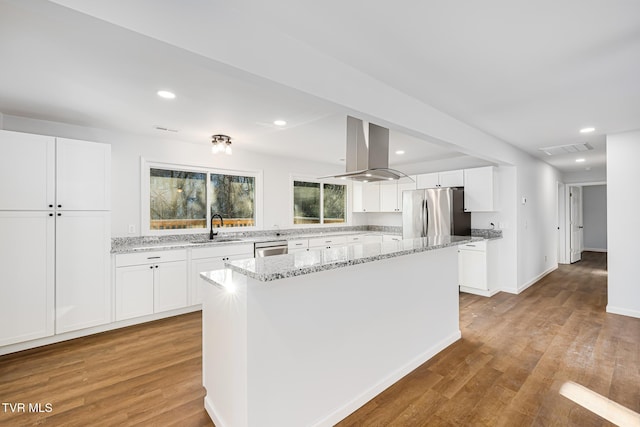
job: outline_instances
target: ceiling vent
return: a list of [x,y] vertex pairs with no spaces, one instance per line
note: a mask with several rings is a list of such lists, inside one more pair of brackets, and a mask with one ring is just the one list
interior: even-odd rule
[[593,147],[588,143],[583,143],[579,144],[574,144],[558,146],[547,147],[538,149],[550,156],[557,155],[572,153],[583,152],[593,150]]

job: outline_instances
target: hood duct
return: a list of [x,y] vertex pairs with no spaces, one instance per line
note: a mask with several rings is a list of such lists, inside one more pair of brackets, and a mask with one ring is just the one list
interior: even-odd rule
[[389,168],[389,129],[349,116],[347,116],[346,161],[346,173],[330,176],[332,178],[339,178],[365,182],[396,180],[408,176],[402,172]]

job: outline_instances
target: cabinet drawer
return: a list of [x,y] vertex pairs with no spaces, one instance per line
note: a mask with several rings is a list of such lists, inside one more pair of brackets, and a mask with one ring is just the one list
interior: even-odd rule
[[291,252],[291,250],[300,249],[307,249],[309,246],[309,240],[307,239],[300,239],[298,240],[292,240],[288,241],[288,248]]
[[487,251],[486,250],[486,241],[476,241],[478,242],[473,242],[460,245],[457,247],[461,250]]
[[179,261],[186,260],[186,250],[182,249],[176,250],[159,251],[121,254],[116,255],[115,260],[116,267],[119,267],[145,264],[158,262]]
[[309,247],[322,247],[334,245],[339,245],[346,244],[347,240],[346,236],[340,236],[338,237],[331,237],[317,238],[309,239]]
[[192,249],[192,259],[198,259],[219,257],[223,257],[233,255],[246,255],[247,258],[253,258],[254,246],[251,242],[245,244],[241,244],[206,247]]
[[383,235],[383,242],[394,241],[400,241],[402,240],[402,236],[396,235]]

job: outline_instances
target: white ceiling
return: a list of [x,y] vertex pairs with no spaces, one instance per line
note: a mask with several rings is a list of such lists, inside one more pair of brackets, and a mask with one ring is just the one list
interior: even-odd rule
[[[633,0],[574,0],[523,2],[496,0],[481,2],[437,1],[366,1],[238,0],[231,4],[216,0],[188,2],[166,0],[117,2],[102,0],[62,0],[56,1],[121,25],[117,26],[43,0],[0,0],[0,112],[143,134],[159,135],[156,125],[180,130],[169,137],[206,143],[213,132],[230,134],[241,148],[317,159],[335,164],[344,154],[344,117],[350,109],[297,92],[139,33],[154,35],[153,20],[137,32],[125,29],[133,17],[140,17],[153,6],[176,18],[171,24],[177,32],[192,33],[194,22],[209,22],[212,36],[219,40],[234,34],[216,34],[216,20],[223,20],[230,7],[301,42],[485,132],[517,146],[567,172],[605,165],[605,134],[640,128],[640,2]],[[404,135],[392,129],[391,150],[406,149],[407,155],[391,159],[394,164],[465,157],[447,147]],[[548,157],[537,148],[587,142],[597,149],[584,154],[586,163],[576,164],[574,155]],[[163,87],[175,91],[179,97],[172,101],[160,100],[154,93]],[[578,133],[580,127],[595,126],[596,133],[586,136]],[[290,124],[279,130],[271,122],[282,117]]]

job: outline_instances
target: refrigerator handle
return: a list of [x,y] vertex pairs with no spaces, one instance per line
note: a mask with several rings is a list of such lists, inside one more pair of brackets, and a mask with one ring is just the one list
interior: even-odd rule
[[429,214],[428,211],[428,203],[427,199],[425,199],[424,204],[425,219],[424,224],[424,236],[427,237],[428,235]]
[[426,200],[422,200],[422,206],[420,206],[420,226],[421,230],[420,237],[422,237],[426,236],[427,232],[427,231],[424,226],[425,224],[425,220],[424,216],[427,209],[427,202]]

